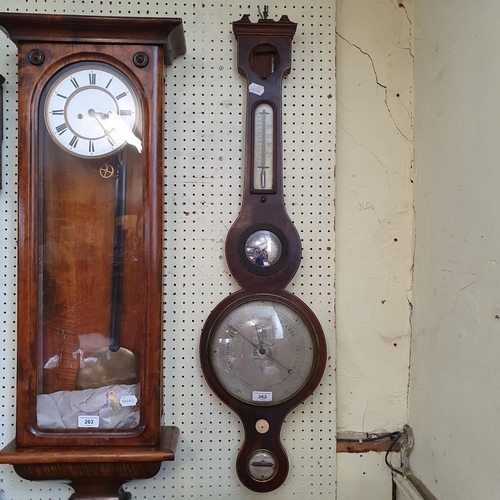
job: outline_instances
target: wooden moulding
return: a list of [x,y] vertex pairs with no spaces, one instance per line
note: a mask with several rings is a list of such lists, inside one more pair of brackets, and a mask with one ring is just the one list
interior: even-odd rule
[[163,46],[165,63],[169,66],[176,57],[186,52],[186,46],[183,31],[182,18],[144,18],[56,15],[46,16],[35,14],[1,13],[1,30],[7,33],[10,39],[16,43],[23,42],[36,42],[42,40],[60,43],[88,43],[90,39],[92,43],[113,43],[155,45]]
[[104,499],[119,498],[118,491],[123,483],[129,480],[150,478],[159,473],[162,461],[173,461],[180,429],[173,426],[162,427],[160,444],[152,447],[142,446],[111,446],[47,447],[17,447],[13,441],[0,452],[0,464],[13,464],[16,472],[23,478],[31,480],[52,480],[69,479],[75,492],[71,499],[100,498]]
[[255,37],[256,35],[266,37],[293,37],[296,30],[297,24],[289,20],[288,16],[284,15],[277,22],[271,19],[259,19],[257,23],[250,22],[250,17],[247,13],[238,21],[233,22],[233,31],[237,39],[240,35],[244,36],[246,35]]
[[[387,452],[393,441],[390,437],[390,434],[369,434],[358,432],[345,431],[337,433],[337,438],[336,449],[337,453],[355,453],[378,452]],[[402,450],[399,442],[396,442],[390,451],[398,452]]]

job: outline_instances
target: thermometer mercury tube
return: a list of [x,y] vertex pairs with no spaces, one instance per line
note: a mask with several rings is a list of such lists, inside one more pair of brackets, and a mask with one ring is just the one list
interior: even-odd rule
[[253,163],[253,183],[252,188],[255,190],[272,190],[274,181],[273,174],[274,152],[274,111],[272,106],[267,103],[261,103],[255,108],[253,120],[254,126]]

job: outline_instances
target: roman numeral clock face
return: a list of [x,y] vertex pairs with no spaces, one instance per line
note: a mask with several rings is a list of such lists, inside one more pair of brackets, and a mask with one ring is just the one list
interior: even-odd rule
[[63,70],[48,88],[44,112],[47,128],[54,141],[64,150],[75,156],[99,158],[118,151],[128,143],[134,144],[140,152],[141,146],[140,140],[134,135],[140,116],[137,96],[131,84],[125,76],[114,68],[105,64],[96,63],[94,64],[78,64],[69,66]]

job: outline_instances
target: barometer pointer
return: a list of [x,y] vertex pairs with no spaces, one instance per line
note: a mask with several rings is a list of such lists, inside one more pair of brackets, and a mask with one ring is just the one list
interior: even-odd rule
[[232,330],[256,348],[258,349],[261,354],[267,354],[267,355],[270,359],[284,368],[289,374],[293,373],[293,370],[285,366],[277,360],[270,354],[261,347],[253,342],[233,327],[229,325]]

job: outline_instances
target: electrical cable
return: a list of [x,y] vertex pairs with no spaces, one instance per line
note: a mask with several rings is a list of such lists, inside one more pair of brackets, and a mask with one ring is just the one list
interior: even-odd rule
[[374,437],[369,437],[361,439],[351,438],[339,438],[338,437],[337,442],[343,442],[350,443],[348,442],[357,443],[363,443],[368,442],[381,441],[387,439],[392,439],[396,433],[397,432],[393,432],[393,433],[382,434],[373,436]]
[[385,462],[388,467],[394,472],[400,475],[404,476],[404,474],[401,470],[396,468],[389,462],[388,458],[389,454],[397,443],[403,434],[403,433],[398,431],[391,434],[392,438],[391,436],[392,441],[385,455]]
[[399,469],[394,467],[388,460],[389,454],[394,448],[404,433],[400,431],[396,431],[391,433],[376,435],[372,437],[368,437],[364,439],[346,438],[338,438],[336,442],[353,443],[360,443],[362,444],[367,442],[382,441],[388,439],[392,440],[389,446],[385,455],[385,462],[388,467],[394,472],[403,476],[405,474]]

